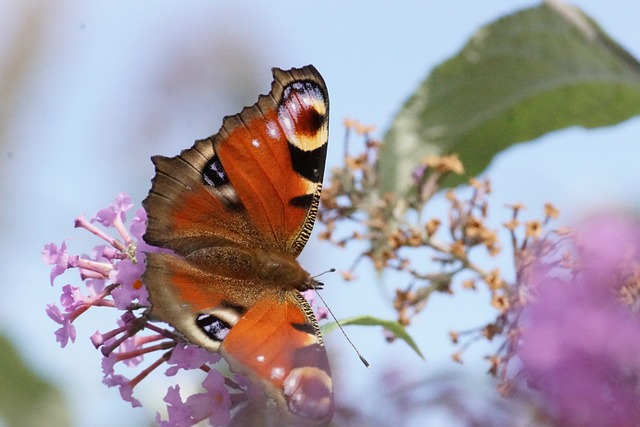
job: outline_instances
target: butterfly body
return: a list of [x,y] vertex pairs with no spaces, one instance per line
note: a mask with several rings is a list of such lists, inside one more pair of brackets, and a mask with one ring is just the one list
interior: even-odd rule
[[333,415],[332,381],[324,344],[313,311],[300,292],[316,287],[318,283],[302,268],[296,259],[308,240],[314,222],[322,184],[328,132],[328,97],[324,81],[312,65],[286,71],[275,69],[271,92],[237,115],[226,117],[219,132],[211,137],[197,141],[193,147],[172,158],[157,156],[153,158],[156,169],[151,191],[143,203],[148,215],[146,242],[170,250],[174,253],[148,253],[146,270],[143,279],[148,288],[152,305],[150,317],[169,323],[190,342],[211,351],[220,351],[234,370],[245,374],[259,383],[293,419],[303,422],[327,423]]

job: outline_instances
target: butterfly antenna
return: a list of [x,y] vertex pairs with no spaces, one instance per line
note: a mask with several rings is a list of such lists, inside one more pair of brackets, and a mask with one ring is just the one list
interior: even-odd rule
[[314,279],[319,277],[323,275],[328,273],[332,273],[336,272],[336,270],[335,268],[331,268],[331,269],[325,271],[321,273],[314,276],[313,277]]
[[[320,299],[326,308],[329,313],[336,323],[338,327],[348,342],[352,347],[360,359],[363,364],[368,368],[371,367],[369,363],[359,351],[346,333],[342,326],[320,293],[314,288],[315,293]],[[317,278],[323,274],[330,272],[335,272],[335,269],[332,269],[318,275]]]

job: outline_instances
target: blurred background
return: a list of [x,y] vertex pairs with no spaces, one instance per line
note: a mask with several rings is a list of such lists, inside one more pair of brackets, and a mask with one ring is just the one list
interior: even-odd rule
[[[107,330],[114,324],[112,313],[91,313],[77,320],[78,342],[62,350],[54,339],[55,324],[45,315],[45,304],[58,301],[62,283],[79,284],[75,271],[58,278],[54,289],[49,284],[49,267],[41,263],[40,252],[44,243],[68,241],[71,253],[87,252],[98,242],[72,227],[75,216],[85,213],[90,217],[112,202],[118,192],[127,191],[138,208],[149,188],[153,170],[149,157],[156,154],[172,156],[218,130],[223,116],[236,113],[270,89],[271,67],[290,68],[313,63],[324,77],[330,93],[331,119],[328,170],[342,161],[344,131],[342,120],[348,117],[376,126],[375,136],[381,137],[398,109],[432,68],[458,51],[481,25],[538,2],[514,0],[432,2],[292,2],[119,1],[101,2],[26,0],[0,0],[0,228],[0,258],[5,269],[0,284],[0,330],[29,368],[48,383],[60,389],[73,426],[149,425],[167,389],[156,387],[153,374],[134,392],[145,406],[135,410],[120,399],[118,391],[101,385],[100,355],[87,339],[96,329]],[[492,217],[496,229],[511,213],[499,208],[506,203],[523,202],[534,217],[542,217],[542,204],[548,201],[560,208],[562,221],[569,222],[601,209],[613,207],[637,208],[640,183],[639,153],[640,118],[612,127],[587,131],[575,128],[552,133],[532,143],[518,145],[498,157],[487,172],[493,182]],[[402,341],[388,345],[377,328],[348,328],[349,335],[372,365],[367,371],[338,332],[327,337],[339,400],[373,414],[385,399],[384,376],[403,375],[414,380],[454,381],[477,397],[496,399],[483,357],[491,348],[480,344],[467,353],[464,365],[453,363],[447,331],[478,326],[494,316],[482,291],[454,296],[436,295],[410,330],[427,359],[423,362]],[[324,297],[338,317],[368,314],[394,319],[390,298],[393,285],[380,287],[370,266],[362,265],[357,281],[345,284],[338,275],[324,278]],[[572,2],[597,21],[613,38],[636,57],[640,57],[640,3],[579,0]],[[347,269],[354,259],[312,239],[300,261],[313,275],[329,268]],[[23,385],[6,383],[2,399],[10,399]],[[448,416],[435,411],[424,416],[434,425]],[[509,258],[501,268],[509,272]]]

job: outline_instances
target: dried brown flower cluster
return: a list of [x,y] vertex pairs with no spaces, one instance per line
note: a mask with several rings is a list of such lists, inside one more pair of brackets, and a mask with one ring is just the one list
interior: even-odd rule
[[[508,233],[501,235],[507,244],[501,244],[499,231],[487,226],[491,188],[489,180],[470,179],[469,186],[447,191],[448,215],[442,218],[427,216],[429,203],[442,189],[441,183],[450,174],[464,174],[464,167],[456,155],[425,158],[412,174],[415,186],[408,194],[381,193],[378,163],[378,150],[382,143],[369,137],[373,128],[346,119],[345,165],[332,170],[328,184],[323,191],[318,219],[326,227],[321,237],[342,248],[352,241],[367,241],[366,249],[356,257],[350,269],[342,273],[345,280],[354,280],[357,263],[368,259],[378,272],[393,270],[406,274],[405,282],[396,284],[394,304],[398,320],[403,325],[409,325],[414,317],[423,309],[434,292],[454,293],[454,283],[464,289],[474,290],[483,287],[491,294],[491,305],[498,312],[494,321],[474,330],[450,333],[451,340],[460,347],[452,358],[462,363],[462,355],[471,343],[483,338],[491,341],[500,334],[505,342],[496,354],[489,356],[490,373],[505,380],[507,364],[518,342],[517,316],[529,297],[524,280],[531,262],[556,249],[551,235],[558,236],[557,232],[546,232],[550,221],[558,216],[558,211],[550,204],[546,204],[543,220],[521,221],[522,205],[517,204],[507,207],[512,211],[511,218],[503,224]],[[517,274],[513,280],[505,280],[498,268],[489,269],[473,260],[479,255],[490,258],[500,253],[502,247],[511,246]],[[364,151],[354,155],[348,153],[349,138],[354,132],[364,140]]]

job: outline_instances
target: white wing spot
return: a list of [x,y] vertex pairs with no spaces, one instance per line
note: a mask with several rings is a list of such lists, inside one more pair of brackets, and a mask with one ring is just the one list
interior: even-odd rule
[[278,127],[273,121],[268,121],[266,127],[267,131],[267,135],[273,139],[275,139],[279,138],[280,134]]
[[259,148],[261,144],[260,143],[257,139],[253,139],[251,143],[255,148]]
[[292,124],[290,118],[285,116],[282,116],[281,119],[283,126],[286,130],[291,131],[292,129]]
[[284,369],[280,367],[274,367],[271,372],[271,379],[279,380],[280,379],[284,377]]
[[263,355],[259,355],[256,359],[258,362],[263,363],[265,361],[265,357]]

